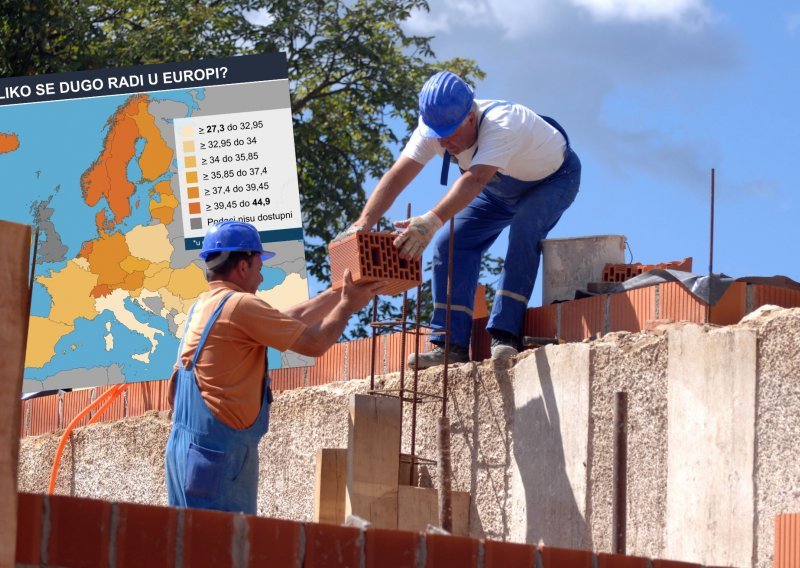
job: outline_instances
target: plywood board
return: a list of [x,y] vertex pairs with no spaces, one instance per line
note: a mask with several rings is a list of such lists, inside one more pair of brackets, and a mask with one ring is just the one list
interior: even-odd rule
[[0,221],[0,240],[3,244],[4,263],[0,275],[0,342],[4,353],[0,360],[0,516],[4,527],[0,534],[0,566],[13,566],[15,561],[17,505],[17,468],[20,420],[20,395],[22,388],[29,313],[28,284],[30,259],[31,231],[29,226],[4,221]]
[[316,461],[315,496],[314,507],[314,522],[340,525],[344,523],[345,517],[345,494],[347,467],[347,449],[334,449],[324,448],[318,450]]

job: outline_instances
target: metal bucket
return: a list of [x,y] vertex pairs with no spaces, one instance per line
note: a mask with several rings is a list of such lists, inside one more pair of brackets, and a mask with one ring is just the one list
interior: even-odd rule
[[601,282],[604,267],[608,263],[620,264],[625,262],[626,237],[622,235],[599,235],[593,236],[542,240],[543,262],[542,305],[547,305],[554,302],[575,299],[575,290],[585,290],[589,282]]

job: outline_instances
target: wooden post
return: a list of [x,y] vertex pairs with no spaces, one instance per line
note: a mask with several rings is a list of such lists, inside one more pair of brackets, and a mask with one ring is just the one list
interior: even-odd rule
[[347,450],[323,448],[317,451],[315,490],[314,515],[313,521],[317,522],[340,525],[345,522],[345,492],[347,473]]
[[376,528],[397,529],[397,506],[401,421],[399,398],[353,394],[350,400],[350,416],[349,439],[347,451],[347,485],[345,514],[358,516],[370,522]]
[[20,418],[20,398],[24,369],[29,311],[29,287],[28,282],[31,244],[31,227],[0,220],[0,240],[3,244],[4,263],[0,275],[0,342],[3,354],[0,358],[0,517],[3,521],[3,529],[0,533],[0,566],[15,566],[15,556],[17,521],[17,474]]

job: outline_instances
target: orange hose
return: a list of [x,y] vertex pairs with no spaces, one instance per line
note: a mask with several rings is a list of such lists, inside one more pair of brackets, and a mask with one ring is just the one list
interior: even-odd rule
[[98,421],[107,410],[117,397],[123,394],[126,389],[128,388],[128,384],[121,384],[116,386],[117,390],[97,411],[90,420],[88,424],[92,424]]
[[56,481],[62,455],[68,439],[72,431],[80,421],[90,412],[102,402],[116,394],[124,385],[119,384],[114,386],[110,389],[101,395],[93,402],[89,405],[74,418],[67,427],[61,439],[56,453],[49,483],[48,494],[53,494],[54,492]]

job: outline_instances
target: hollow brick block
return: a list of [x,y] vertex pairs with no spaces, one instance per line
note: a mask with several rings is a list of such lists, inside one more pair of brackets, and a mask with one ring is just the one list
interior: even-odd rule
[[396,236],[390,233],[370,232],[372,233],[356,233],[339,242],[329,244],[330,268],[333,288],[341,287],[345,269],[349,268],[354,282],[386,282],[386,286],[381,290],[381,294],[396,295],[415,287],[421,283],[421,259],[401,259],[398,250],[392,245]]

